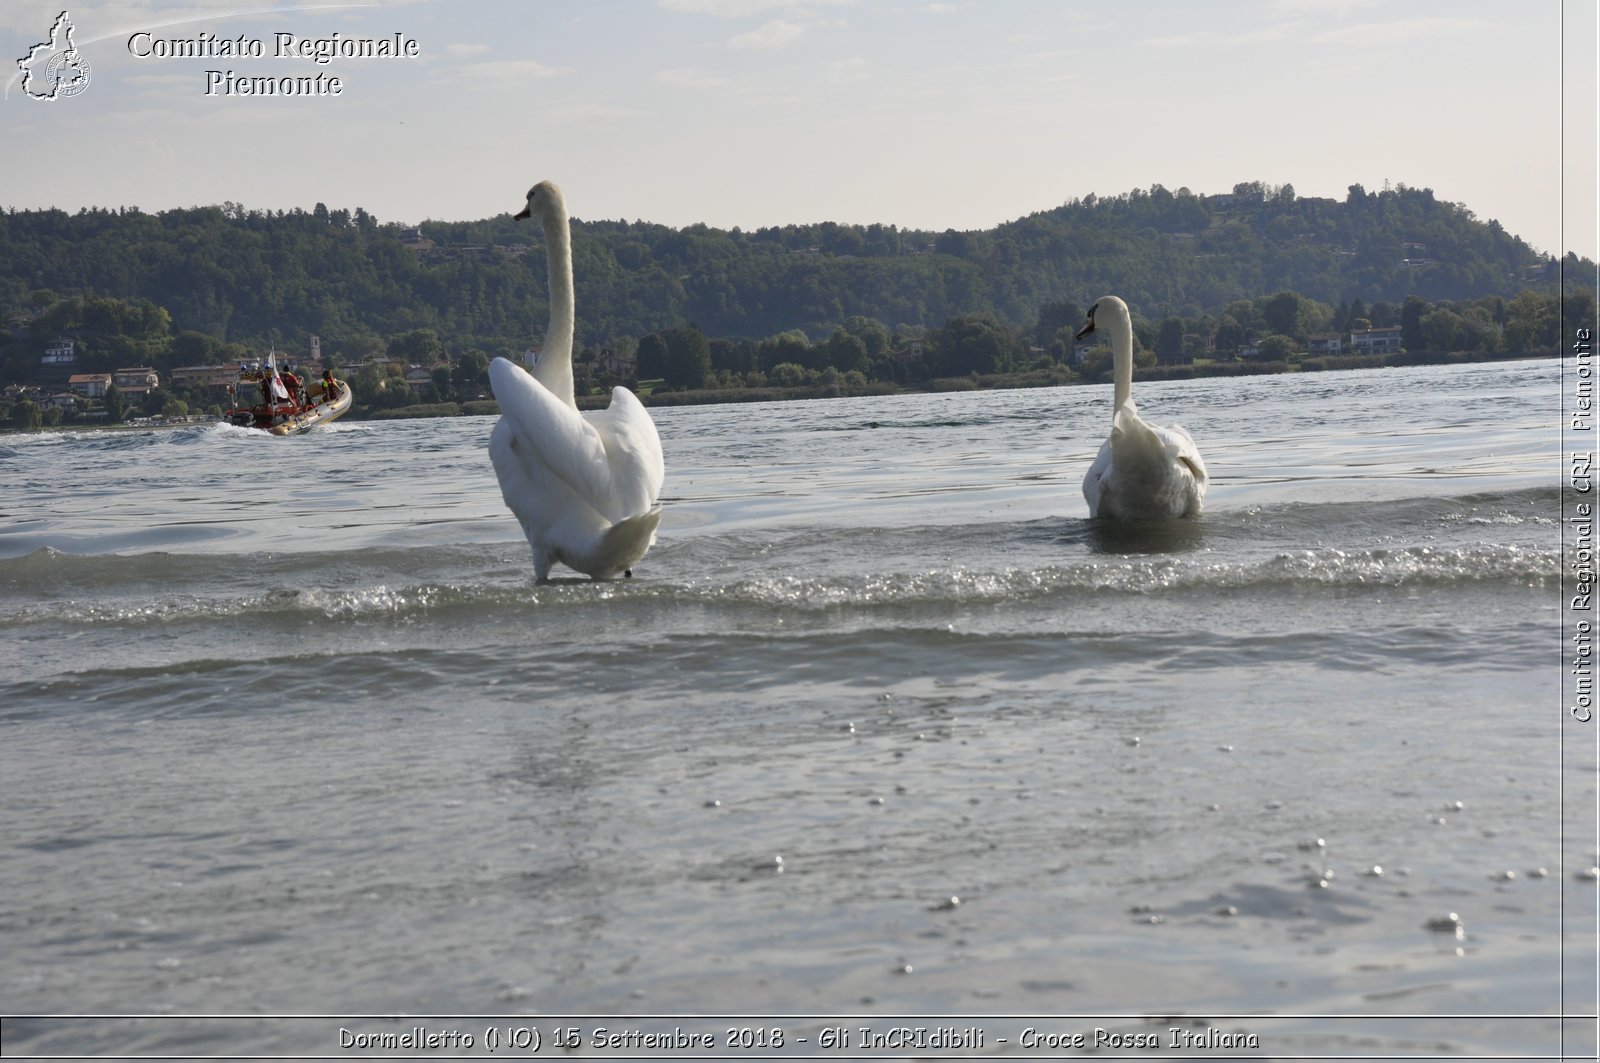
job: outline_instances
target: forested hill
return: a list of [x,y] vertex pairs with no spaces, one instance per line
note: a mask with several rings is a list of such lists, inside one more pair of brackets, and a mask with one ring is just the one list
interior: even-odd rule
[[[1468,208],[1404,186],[1373,193],[1353,185],[1344,200],[1299,198],[1291,187],[1249,183],[1218,197],[1154,187],[1104,199],[1091,196],[983,231],[941,233],[828,223],[729,232],[696,224],[679,230],[639,221],[573,221],[580,344],[597,344],[690,322],[711,336],[755,338],[797,328],[819,338],[854,314],[889,326],[940,325],[961,314],[986,311],[1017,325],[1031,324],[1044,303],[1120,293],[1143,314],[1216,314],[1230,303],[1288,289],[1330,305],[1349,300],[1398,303],[1410,294],[1432,301],[1555,290],[1558,264],[1491,221],[1479,221]],[[223,340],[300,347],[308,334],[319,334],[326,348],[361,347],[411,329],[433,329],[448,348],[518,349],[542,335],[546,316],[544,251],[539,227],[504,216],[465,223],[382,224],[363,210],[259,211],[229,204],[148,214],[133,210],[7,210],[0,214],[0,310],[13,322],[54,297],[81,294],[150,301],[170,312],[173,331],[195,331]],[[1569,280],[1594,276],[1594,265],[1573,259]]]

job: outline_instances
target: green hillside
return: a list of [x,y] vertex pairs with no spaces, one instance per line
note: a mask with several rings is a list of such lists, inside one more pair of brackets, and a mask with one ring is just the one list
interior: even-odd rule
[[[1223,197],[1160,188],[1076,201],[983,231],[937,233],[828,223],[744,232],[621,221],[573,222],[579,345],[606,344],[691,322],[709,336],[756,338],[798,328],[818,340],[855,314],[888,326],[940,326],[959,315],[988,312],[1008,324],[1032,327],[1044,305],[1116,292],[1146,316],[1219,314],[1231,303],[1290,289],[1321,303],[1466,300],[1556,289],[1558,265],[1500,227],[1423,189],[1351,190],[1344,201],[1298,198],[1292,190],[1253,183]],[[59,295],[80,294],[150,301],[170,313],[173,332],[195,331],[220,341],[302,348],[305,336],[318,334],[327,350],[371,352],[402,331],[430,329],[448,350],[521,348],[543,333],[545,266],[539,228],[504,217],[465,223],[381,224],[362,210],[253,211],[231,204],[148,214],[135,211],[7,211],[0,215],[0,308],[11,321]],[[1593,277],[1592,264],[1571,272]]]

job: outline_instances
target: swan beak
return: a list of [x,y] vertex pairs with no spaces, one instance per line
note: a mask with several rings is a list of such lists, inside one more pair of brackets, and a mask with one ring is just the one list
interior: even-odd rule
[[1074,336],[1074,340],[1080,340],[1094,331],[1095,327],[1094,322],[1091,320],[1084,325]]
[[515,220],[522,220],[530,217],[530,210],[526,205],[521,211],[513,215]]

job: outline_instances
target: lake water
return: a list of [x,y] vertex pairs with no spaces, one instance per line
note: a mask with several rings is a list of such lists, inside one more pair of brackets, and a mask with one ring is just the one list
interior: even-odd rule
[[660,540],[629,582],[532,584],[528,549],[500,497],[486,451],[492,418],[341,424],[288,440],[220,426],[0,437],[0,814],[0,1013],[140,1017],[6,1020],[6,1054],[343,1054],[337,1032],[472,1029],[481,1056],[491,1023],[437,1017],[522,1015],[520,1028],[760,1029],[768,1054],[817,1054],[824,1024],[980,1026],[986,1055],[1024,1053],[1023,1033],[1166,1037],[1169,1026],[1256,1036],[1260,1055],[1517,1054],[1593,1055],[1594,1009],[1594,740],[1562,741],[1559,364],[1525,362],[1138,385],[1141,413],[1191,429],[1214,476],[1202,519],[1132,533],[1090,524],[1078,485],[1109,424],[1108,386],[657,409],[668,469]]

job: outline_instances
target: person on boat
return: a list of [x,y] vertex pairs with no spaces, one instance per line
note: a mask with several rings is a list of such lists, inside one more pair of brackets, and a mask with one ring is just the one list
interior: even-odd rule
[[324,400],[331,403],[337,397],[339,390],[339,385],[333,374],[332,368],[324,370],[322,376]]
[[303,396],[300,389],[301,383],[298,377],[290,370],[285,370],[279,375],[288,392],[291,402],[298,406],[303,404]]

